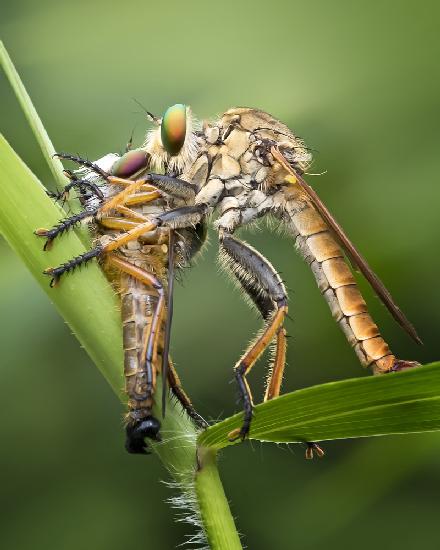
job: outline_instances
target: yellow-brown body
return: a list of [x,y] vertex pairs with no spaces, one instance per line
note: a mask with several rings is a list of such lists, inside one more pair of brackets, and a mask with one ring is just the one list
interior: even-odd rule
[[374,373],[388,372],[393,366],[395,359],[388,346],[380,334],[377,326],[372,319],[341,248],[327,225],[312,204],[304,196],[300,189],[292,186],[285,190],[286,199],[285,208],[288,218],[287,225],[295,238],[296,247],[304,259],[309,265],[314,275],[321,293],[327,302],[334,318],[338,323],[363,366],[371,366]]

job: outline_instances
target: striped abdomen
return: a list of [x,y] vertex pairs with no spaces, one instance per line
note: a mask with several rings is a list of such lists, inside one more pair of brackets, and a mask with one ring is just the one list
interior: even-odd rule
[[151,326],[152,316],[158,301],[158,296],[156,291],[130,276],[125,274],[121,274],[120,286],[121,312],[123,328],[124,372],[126,383],[126,391],[129,401],[129,410],[136,409],[145,409],[150,410],[153,405],[153,398],[156,375],[160,368],[157,364],[151,373],[145,367],[145,346],[147,334]]
[[340,326],[363,366],[371,366],[374,373],[387,372],[392,368],[395,358],[368,312],[367,307],[341,249],[335,238],[315,208],[307,200],[287,200],[285,208],[288,216],[288,225],[296,239],[296,246],[303,257],[310,266],[314,274],[319,288],[330,307],[333,316]]

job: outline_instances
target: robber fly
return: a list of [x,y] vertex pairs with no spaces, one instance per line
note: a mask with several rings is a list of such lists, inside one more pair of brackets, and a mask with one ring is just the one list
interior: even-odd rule
[[253,399],[246,377],[263,351],[273,343],[275,351],[267,382],[264,399],[271,399],[279,395],[286,358],[286,332],[283,325],[288,311],[288,299],[285,287],[276,270],[264,256],[248,244],[233,235],[237,229],[269,214],[280,220],[293,239],[300,254],[310,266],[322,294],[362,365],[370,367],[374,374],[388,373],[416,366],[417,362],[399,360],[391,351],[368,312],[366,304],[359,290],[348,263],[361,271],[395,319],[415,341],[421,343],[417,333],[385,288],[303,176],[313,160],[310,149],[282,123],[263,111],[250,108],[232,108],[212,122],[196,123],[189,108],[183,105],[175,105],[166,111],[162,118],[150,117],[155,126],[148,134],[142,148],[149,157],[149,164],[166,175],[147,174],[133,181],[112,176],[80,159],[62,155],[90,168],[110,184],[126,186],[126,190],[101,207],[100,215],[118,211],[125,219],[126,197],[147,185],[168,198],[185,200],[186,205],[167,208],[166,212],[147,215],[148,220],[129,227],[125,222],[115,220],[122,232],[84,255],[50,272],[56,279],[69,268],[93,257],[114,256],[144,236],[165,228],[180,231],[205,223],[214,213],[218,216],[213,224],[219,235],[221,263],[255,306],[264,321],[264,327],[234,367],[235,377],[243,403],[244,415],[242,426],[229,434],[230,440],[245,439],[250,430],[253,408]]

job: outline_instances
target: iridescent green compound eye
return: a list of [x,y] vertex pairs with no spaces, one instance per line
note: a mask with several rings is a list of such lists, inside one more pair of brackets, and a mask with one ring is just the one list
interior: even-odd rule
[[184,144],[186,135],[186,106],[182,104],[177,104],[168,108],[163,116],[161,127],[161,138],[163,146],[168,153],[173,156],[178,154]]

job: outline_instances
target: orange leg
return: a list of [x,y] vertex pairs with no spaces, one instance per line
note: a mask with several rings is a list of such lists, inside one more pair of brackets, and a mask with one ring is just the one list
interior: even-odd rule
[[[113,176],[108,176],[107,180],[106,181],[110,184],[127,187],[133,184],[134,181],[140,181],[138,180],[126,179]],[[144,179],[144,185],[139,188],[143,191],[147,191],[150,192],[156,190],[156,187],[151,184],[146,183],[147,179]]]
[[139,192],[133,195],[128,196],[125,200],[124,204],[129,206],[134,205],[145,204],[153,201],[161,197],[163,195],[159,191],[155,191],[145,192]]
[[277,332],[276,350],[271,372],[268,378],[265,392],[264,401],[272,399],[279,396],[286,360],[286,330],[282,328]]
[[152,222],[148,221],[143,223],[137,224],[137,226],[122,234],[116,237],[103,247],[103,251],[104,253],[113,251],[119,248],[125,244],[131,241],[135,240],[144,233],[155,230],[157,227],[157,222]]
[[122,230],[126,232],[139,226],[139,222],[131,220],[126,218],[110,217],[106,217],[98,221],[99,225],[108,229]]
[[244,421],[242,427],[233,431],[228,434],[228,438],[233,441],[239,438],[245,439],[249,431],[252,418],[253,399],[246,377],[258,358],[269,345],[277,333],[282,327],[287,311],[287,306],[283,305],[278,309],[263,333],[239,361],[235,367],[235,374],[241,396],[242,396],[244,405]]
[[148,218],[123,205],[119,205],[114,209],[125,216],[125,218],[142,223],[148,221]]
[[[146,183],[146,179],[140,179],[130,183],[124,190],[117,194],[100,207],[99,212],[104,213],[116,208],[119,205],[123,205],[128,197],[133,194],[140,190],[142,186]],[[150,198],[151,201],[158,197],[156,195],[154,198]],[[114,178],[108,178],[114,183]],[[151,195],[155,195],[152,192]]]

